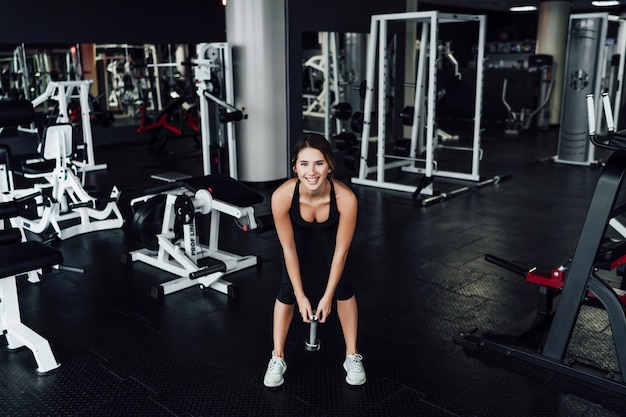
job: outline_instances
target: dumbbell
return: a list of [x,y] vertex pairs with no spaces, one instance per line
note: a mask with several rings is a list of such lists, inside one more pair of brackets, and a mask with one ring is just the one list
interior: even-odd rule
[[338,150],[342,151],[352,147],[357,144],[358,140],[355,134],[351,132],[345,132],[345,131],[331,137],[331,141],[333,141]]
[[352,115],[352,107],[350,103],[346,102],[339,102],[333,106],[332,111],[334,117],[340,120],[349,120]]
[[413,125],[414,111],[414,107],[412,106],[405,106],[400,113],[400,117],[404,126],[411,126]]
[[310,317],[311,322],[310,326],[310,330],[309,337],[305,342],[305,346],[306,350],[311,351],[318,351],[320,348],[320,342],[317,338],[317,333],[318,317],[314,315]]

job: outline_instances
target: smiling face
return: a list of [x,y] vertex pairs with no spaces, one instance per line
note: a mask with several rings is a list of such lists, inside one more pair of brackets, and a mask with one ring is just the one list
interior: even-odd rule
[[332,178],[332,171],[334,168],[334,157],[332,147],[329,141],[322,135],[311,133],[307,133],[301,137],[295,145],[293,150],[291,162],[293,171],[298,177],[303,185],[312,191],[317,191],[326,184],[326,180],[330,175]]
[[326,184],[326,180],[331,170],[329,165],[321,151],[315,148],[309,147],[305,147],[300,150],[298,154],[293,168],[301,183],[307,188],[312,191],[316,191]]

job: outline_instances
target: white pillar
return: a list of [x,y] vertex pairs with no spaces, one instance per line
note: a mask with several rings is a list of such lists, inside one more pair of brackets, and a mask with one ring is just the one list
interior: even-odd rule
[[570,1],[543,1],[539,3],[538,24],[536,50],[536,54],[543,54],[552,55],[554,59],[554,70],[553,75],[554,83],[549,104],[550,114],[550,125],[558,125],[560,121],[561,104],[563,88],[564,70],[566,55],[567,42],[570,10]]
[[[414,22],[406,22],[405,43],[405,59],[404,78],[405,82],[413,82],[415,79],[417,55],[416,43],[417,39],[417,24]],[[406,12],[418,12],[418,0],[406,0]],[[405,87],[404,102],[404,106],[413,106],[414,102],[414,94],[406,94],[407,90]],[[403,126],[403,137],[410,137],[412,128],[411,126]],[[417,90],[417,85],[414,91],[415,93]],[[395,113],[399,114],[399,110]]]
[[286,41],[285,0],[228,0],[226,11],[227,42],[231,45],[233,57],[233,73],[235,92],[235,105],[239,108],[244,107],[249,119],[236,123],[235,136],[238,165],[238,179],[245,182],[270,182],[285,178],[289,150],[287,128]]

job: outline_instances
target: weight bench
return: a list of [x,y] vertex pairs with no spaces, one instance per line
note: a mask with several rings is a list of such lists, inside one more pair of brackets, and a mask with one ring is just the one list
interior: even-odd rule
[[[219,249],[219,231],[221,214],[227,214],[235,219],[239,228],[245,231],[257,229],[258,224],[254,216],[252,205],[263,201],[263,196],[236,180],[226,175],[211,175],[180,180],[147,191],[147,195],[130,201],[134,211],[131,229],[145,247],[122,256],[123,264],[139,261],[166,271],[179,277],[152,289],[152,298],[161,299],[165,295],[197,285],[202,289],[210,287],[229,296],[231,299],[236,298],[235,286],[221,278],[225,275],[257,264],[257,257],[252,255],[241,256]],[[209,239],[208,246],[199,242],[196,218],[197,214],[210,215]]]
[[[39,282],[39,275],[47,268],[58,266],[63,263],[62,253],[56,249],[37,241],[22,241],[22,234],[20,230],[13,228],[0,230],[0,329],[4,334],[8,343],[7,348],[13,350],[26,347],[32,351],[38,366],[36,372],[41,375],[59,367],[47,340],[21,322],[17,288],[17,276],[28,275],[29,282]],[[15,215],[20,209],[17,202],[0,203],[0,218],[4,219]]]

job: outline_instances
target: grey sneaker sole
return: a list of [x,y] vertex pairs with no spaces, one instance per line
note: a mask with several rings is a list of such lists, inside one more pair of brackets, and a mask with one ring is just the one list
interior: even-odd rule
[[[354,386],[359,386],[365,384],[366,380],[366,378],[365,378],[361,381],[352,381],[350,380],[348,375],[347,374],[345,379],[348,384]],[[345,365],[344,368],[344,369],[347,373],[348,371]]]

